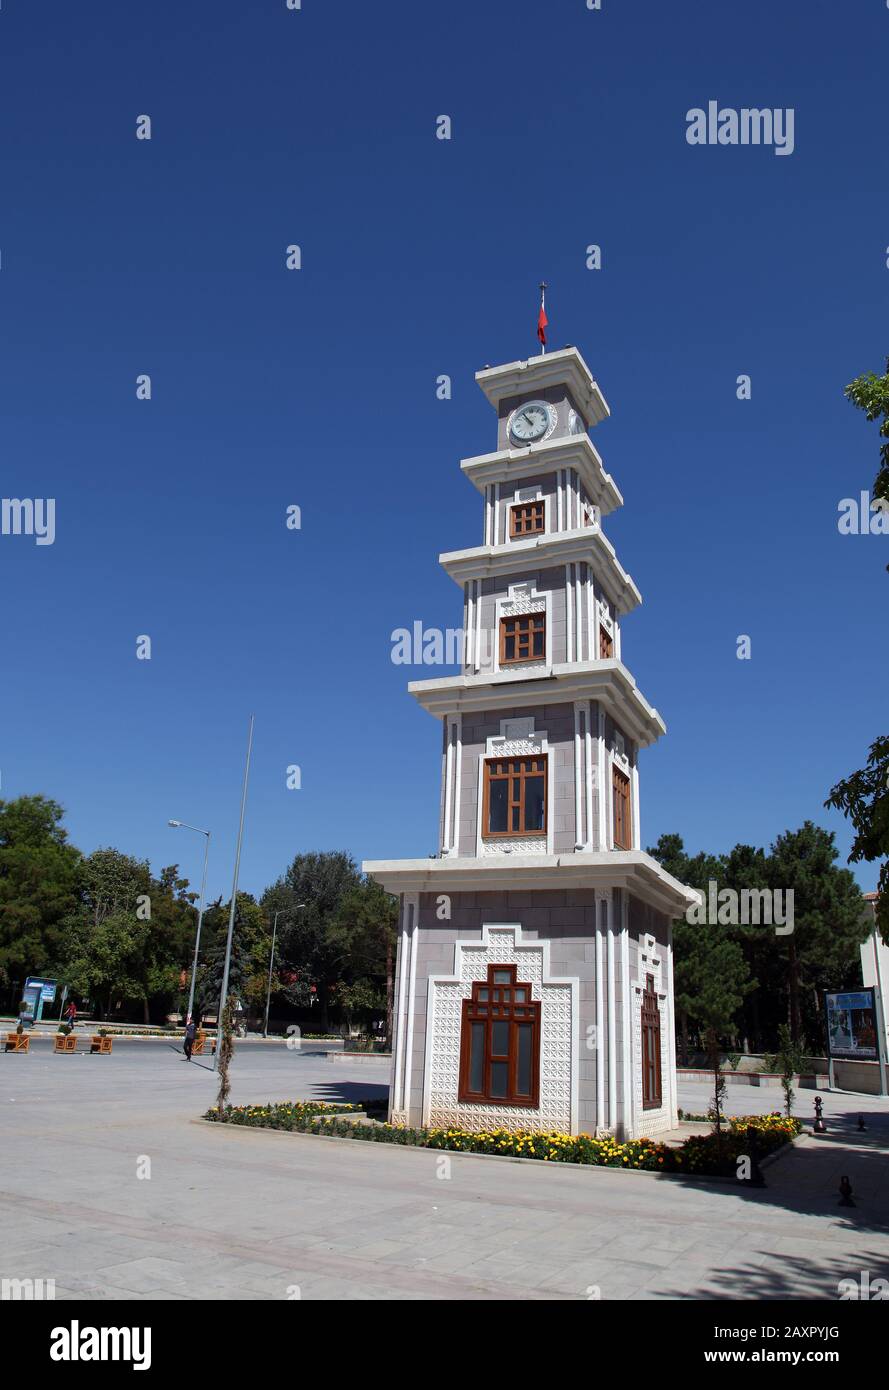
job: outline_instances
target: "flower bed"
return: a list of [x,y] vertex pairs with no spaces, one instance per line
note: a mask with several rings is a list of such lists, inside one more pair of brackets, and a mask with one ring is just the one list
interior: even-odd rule
[[[755,1130],[757,1155],[760,1159],[791,1141],[802,1129],[801,1121],[777,1114],[732,1118],[718,1139],[715,1133],[687,1138],[678,1149],[645,1138],[621,1143],[611,1138],[597,1139],[586,1135],[572,1136],[555,1132],[515,1132],[499,1129],[473,1132],[455,1128],[411,1128],[387,1124],[365,1125],[319,1117],[355,1110],[357,1106],[324,1104],[319,1102],[300,1102],[258,1106],[226,1107],[226,1122],[251,1126],[348,1137],[352,1139],[472,1153],[483,1153],[546,1161],[704,1175],[734,1175],[738,1157],[751,1153],[747,1129]],[[216,1107],[204,1114],[207,1120],[219,1121]]]
[[[321,1115],[335,1115],[353,1112],[363,1107],[346,1103],[306,1102],[269,1102],[265,1105],[225,1106],[225,1122],[240,1125],[291,1130],[304,1130]],[[214,1106],[204,1114],[204,1118],[216,1122],[220,1119],[218,1107]],[[328,1132],[325,1124],[323,1132]]]

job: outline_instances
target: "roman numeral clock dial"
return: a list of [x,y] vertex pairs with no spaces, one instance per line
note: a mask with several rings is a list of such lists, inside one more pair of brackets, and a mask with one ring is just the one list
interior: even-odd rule
[[507,432],[514,443],[526,445],[541,439],[553,430],[555,422],[555,412],[548,403],[541,401],[531,401],[516,409],[510,418]]

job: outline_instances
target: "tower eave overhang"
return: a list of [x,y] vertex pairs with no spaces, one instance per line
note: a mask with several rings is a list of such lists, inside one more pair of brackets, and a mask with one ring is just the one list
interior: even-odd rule
[[475,379],[492,405],[497,409],[503,400],[525,393],[563,384],[568,388],[589,428],[610,416],[609,407],[587,364],[578,349],[574,346],[498,366],[486,368],[476,373]]
[[489,545],[439,555],[439,562],[451,578],[461,586],[468,581],[519,573],[527,569],[543,569],[579,561],[591,564],[610,596],[620,617],[627,614],[641,603],[641,595],[635,583],[618,561],[613,547],[598,526],[587,526],[573,531],[551,532],[540,536],[493,546]]
[[364,861],[362,870],[392,894],[456,892],[586,889],[623,888],[672,918],[680,917],[700,900],[694,890],[672,877],[654,858],[640,850],[597,852],[579,852],[557,855],[496,855],[481,857],[457,856],[423,859]]
[[623,504],[623,497],[610,475],[606,472],[600,455],[586,434],[557,436],[522,448],[508,448],[484,455],[461,459],[461,470],[482,494],[488,484],[519,483],[521,479],[564,468],[574,468],[591,500],[606,516]]
[[641,747],[650,746],[667,731],[659,712],[646,701],[626,667],[618,659],[554,664],[537,671],[519,673],[507,672],[479,675],[464,674],[437,680],[409,682],[408,690],[431,715],[442,718],[449,714],[483,712],[496,708],[516,708],[594,699],[629,737]]

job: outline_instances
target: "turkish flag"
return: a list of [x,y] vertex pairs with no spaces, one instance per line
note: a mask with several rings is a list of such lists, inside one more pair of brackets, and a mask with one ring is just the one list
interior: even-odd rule
[[548,324],[548,320],[546,315],[545,308],[541,305],[538,318],[537,337],[542,345],[546,346],[546,335],[545,331]]

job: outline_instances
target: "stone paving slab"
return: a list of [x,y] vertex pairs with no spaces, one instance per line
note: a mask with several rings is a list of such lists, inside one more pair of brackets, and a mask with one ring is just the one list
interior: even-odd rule
[[[640,1173],[486,1161],[450,1153],[450,1179],[438,1177],[440,1153],[191,1123],[212,1102],[216,1079],[203,1064],[186,1065],[172,1049],[156,1047],[115,1053],[110,1067],[69,1069],[50,1053],[0,1064],[0,1277],[55,1278],[58,1299],[289,1299],[295,1285],[303,1299],[489,1300],[588,1299],[595,1290],[604,1299],[836,1297],[839,1278],[889,1275],[889,1107],[873,1098],[832,1097],[828,1140],[804,1139],[767,1172],[767,1189],[755,1192]],[[385,1092],[389,1064],[371,1060],[355,1075],[345,1065],[332,1076],[323,1058],[270,1049],[235,1052],[234,1102],[306,1098],[344,1099],[361,1103]],[[836,1186],[843,1172],[851,1176],[857,1207],[840,1209]],[[854,1134],[859,1105],[867,1114],[867,1135]],[[151,1178],[137,1178],[139,1156],[151,1159]]]

